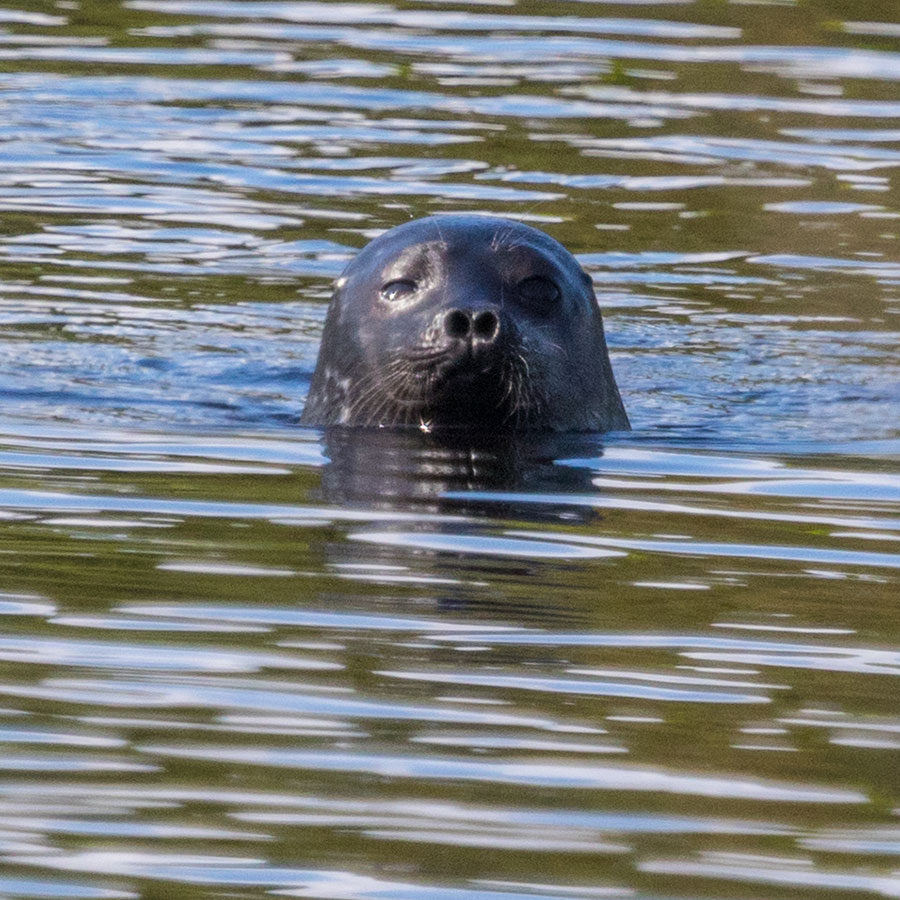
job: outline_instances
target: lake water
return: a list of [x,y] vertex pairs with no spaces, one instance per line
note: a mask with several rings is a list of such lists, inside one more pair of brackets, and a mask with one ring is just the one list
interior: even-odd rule
[[[4,898],[319,898],[323,900],[763,900],[900,897],[900,12],[894,0],[542,2],[239,2],[235,0],[13,0],[0,7],[0,573],[0,895]],[[543,228],[573,250],[594,279],[632,433],[468,442],[417,433],[324,433],[298,427],[333,277],[370,237],[412,218],[446,211],[509,215]]]

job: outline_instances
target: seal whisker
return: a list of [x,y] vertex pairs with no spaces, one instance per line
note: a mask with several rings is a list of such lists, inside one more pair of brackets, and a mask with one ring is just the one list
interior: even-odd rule
[[452,348],[444,346],[440,347],[431,347],[424,346],[407,349],[403,351],[403,358],[410,361],[414,361],[422,363],[433,361],[439,361],[451,357],[453,353]]
[[398,373],[389,365],[385,372],[377,372],[360,381],[357,386],[360,391],[350,408],[350,416],[353,417],[365,415],[371,424],[376,417],[391,400],[392,391],[390,389],[398,379]]

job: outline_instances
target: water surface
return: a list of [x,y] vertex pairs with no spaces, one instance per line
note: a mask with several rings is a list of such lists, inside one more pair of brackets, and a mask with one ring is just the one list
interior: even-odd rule
[[[900,30],[893,2],[426,2],[390,3],[147,0],[20,2],[0,7],[0,520],[0,896],[14,898],[199,898],[297,896],[335,900],[634,900],[900,897],[900,626],[900,215],[895,177],[900,158]],[[298,428],[333,278],[369,238],[412,217],[464,211],[511,216],[543,228],[572,248],[594,280],[632,433],[471,441],[417,433],[330,433]]]

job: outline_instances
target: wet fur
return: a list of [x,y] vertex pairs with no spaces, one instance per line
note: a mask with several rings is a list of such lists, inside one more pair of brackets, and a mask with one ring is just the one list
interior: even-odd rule
[[[599,431],[629,426],[612,374],[599,312],[589,279],[567,250],[543,233],[517,222],[479,217],[448,216],[410,222],[375,239],[344,271],[329,312],[318,363],[301,424],[377,427],[460,428],[501,431],[550,430]],[[458,336],[445,333],[446,312],[460,308],[473,311],[491,309],[497,317],[499,337],[463,353]],[[548,272],[559,282],[559,302],[539,309],[526,305],[516,287],[520,279]],[[415,281],[417,294],[409,303],[392,304],[378,299],[382,285],[395,279]]]

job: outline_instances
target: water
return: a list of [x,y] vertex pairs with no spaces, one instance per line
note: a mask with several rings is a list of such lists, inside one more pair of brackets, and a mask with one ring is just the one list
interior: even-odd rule
[[[900,111],[897,7],[893,2],[410,2],[405,4],[170,0],[11,2],[0,8],[0,517],[0,896],[7,898],[198,898],[296,896],[334,900],[712,900],[900,897],[900,542]],[[619,383],[635,430],[626,434],[471,441],[416,433],[325,433],[297,427],[333,277],[370,237],[410,218],[447,211],[512,215],[549,231],[577,254],[596,282]]]

